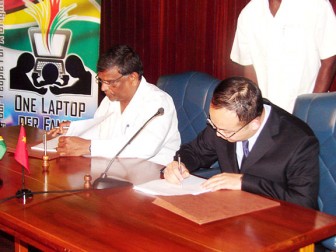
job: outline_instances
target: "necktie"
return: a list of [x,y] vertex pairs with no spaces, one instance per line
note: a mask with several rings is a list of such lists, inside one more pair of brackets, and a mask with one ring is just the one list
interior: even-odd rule
[[242,141],[243,152],[244,156],[243,159],[247,158],[249,154],[249,144],[248,140],[244,140],[246,141]]

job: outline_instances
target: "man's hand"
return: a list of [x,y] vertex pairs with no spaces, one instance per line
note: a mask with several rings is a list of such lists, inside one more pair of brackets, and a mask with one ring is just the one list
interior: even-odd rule
[[179,163],[176,161],[174,161],[169,164],[168,164],[164,170],[164,178],[169,182],[175,184],[180,184],[183,179],[189,177],[189,175],[190,175],[188,170],[182,162],[180,167],[179,168]]
[[52,136],[53,137],[57,136],[58,135],[62,135],[66,133],[71,123],[70,121],[64,121],[59,124],[59,127],[56,127],[47,132],[47,134]]
[[69,136],[61,136],[59,139],[57,150],[60,156],[73,156],[90,155],[90,150],[91,141],[79,137]]
[[212,177],[203,183],[202,186],[206,189],[210,190],[211,191],[216,191],[221,189],[240,190],[241,190],[242,182],[242,174],[228,173],[222,173]]

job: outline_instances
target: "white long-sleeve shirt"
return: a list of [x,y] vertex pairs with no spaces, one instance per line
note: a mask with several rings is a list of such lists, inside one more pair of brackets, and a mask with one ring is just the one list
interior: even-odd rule
[[271,14],[268,0],[251,0],[239,15],[237,29],[231,53],[231,59],[241,65],[253,65],[257,75],[258,83],[264,97],[269,99],[273,103],[291,112],[293,108],[296,97],[301,94],[312,92],[314,88],[316,79],[321,65],[321,60],[336,55],[336,21],[335,14],[329,1],[327,0],[283,0],[275,16]]
[[[142,158],[156,163],[165,165],[172,161],[175,154],[179,148],[181,143],[180,135],[178,129],[178,124],[176,110],[172,98],[165,92],[154,85],[148,83],[143,76],[141,82],[135,94],[125,110],[121,114],[119,101],[110,101],[106,96],[102,101],[94,116],[97,121],[104,119],[94,127],[84,138],[91,139],[91,155],[110,158],[114,157],[118,152],[145,123],[149,119],[157,112],[159,108],[164,108],[164,114],[157,116],[151,120],[126,148],[120,153],[119,157]],[[72,122],[80,127],[86,120]]]

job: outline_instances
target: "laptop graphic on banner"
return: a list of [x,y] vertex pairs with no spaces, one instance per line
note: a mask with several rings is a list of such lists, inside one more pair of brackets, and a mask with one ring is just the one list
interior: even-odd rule
[[60,75],[65,74],[65,70],[64,61],[67,53],[71,35],[71,31],[66,29],[58,29],[54,34],[51,43],[50,47],[50,51],[46,48],[43,42],[42,34],[39,28],[29,28],[29,34],[30,40],[34,55],[36,59],[34,71],[39,73],[41,75],[42,68],[47,64],[54,64],[58,69]]

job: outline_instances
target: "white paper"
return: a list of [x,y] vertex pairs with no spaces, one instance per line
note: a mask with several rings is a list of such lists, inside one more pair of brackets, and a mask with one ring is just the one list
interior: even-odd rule
[[201,184],[207,179],[205,179],[191,175],[188,178],[184,179],[180,185],[174,184],[168,182],[164,179],[153,180],[143,184],[133,186],[135,190],[143,192],[147,194],[156,195],[167,196],[184,195],[189,194],[196,195],[210,191],[201,187]]
[[[56,148],[58,145],[58,140],[59,136],[56,137],[47,141],[47,152],[56,152]],[[31,147],[32,150],[44,151],[44,144],[43,142],[39,144]]]

